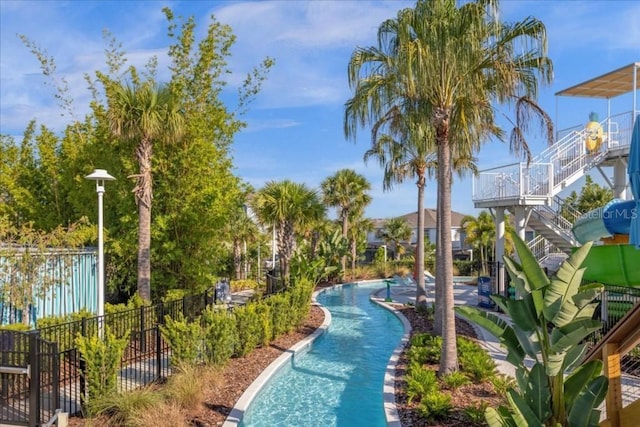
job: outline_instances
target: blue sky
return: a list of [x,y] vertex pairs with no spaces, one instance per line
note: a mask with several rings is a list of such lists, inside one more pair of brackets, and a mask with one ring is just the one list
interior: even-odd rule
[[[37,61],[15,34],[23,34],[46,50],[56,60],[58,77],[64,77],[69,83],[74,101],[74,111],[80,118],[86,111],[90,95],[82,76],[104,67],[102,29],[106,28],[122,43],[131,63],[142,66],[151,55],[157,55],[161,65],[166,63],[166,23],[161,9],[168,5],[178,15],[195,17],[200,31],[204,31],[212,14],[221,22],[231,26],[238,40],[232,49],[230,87],[234,89],[249,70],[267,56],[275,57],[276,63],[256,100],[244,118],[248,125],[235,139],[233,153],[236,174],[258,189],[268,180],[290,179],[317,188],[322,180],[342,168],[353,168],[371,181],[373,201],[366,214],[380,219],[416,211],[416,189],[412,182],[397,186],[390,192],[382,192],[382,172],[375,162],[365,165],[361,157],[370,144],[368,129],[360,130],[356,143],[345,140],[343,132],[344,103],[351,96],[346,77],[346,65],[355,47],[375,45],[376,29],[383,20],[393,17],[399,9],[415,5],[414,1],[368,1],[362,0],[302,1],[15,1],[0,0],[0,133],[19,136],[32,118],[60,131],[68,119],[61,116],[50,86],[46,86]],[[539,101],[561,129],[587,122],[590,110],[606,116],[606,101],[556,98],[555,92],[607,72],[640,60],[640,1],[528,1],[502,0],[501,11],[503,19],[509,21],[521,20],[530,15],[542,20],[547,26],[550,56],[554,62],[555,78],[551,86],[543,89]],[[497,141],[487,143],[478,155],[480,168],[484,169],[514,162],[506,144]],[[471,179],[455,179],[453,191],[453,210],[474,215]],[[631,111],[632,102],[626,96],[612,102],[612,112]],[[436,207],[435,182],[427,184],[425,207]],[[544,142],[535,134],[528,136],[535,154],[544,148]]]

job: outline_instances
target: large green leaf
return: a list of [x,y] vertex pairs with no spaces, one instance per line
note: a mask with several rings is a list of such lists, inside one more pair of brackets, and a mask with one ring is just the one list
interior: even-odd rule
[[504,320],[494,314],[477,308],[478,307],[462,306],[458,306],[454,308],[455,312],[462,316],[464,318],[479,325],[484,328],[495,337],[499,339],[503,334],[506,328],[510,327]]
[[514,326],[527,332],[535,330],[538,325],[538,321],[532,301],[532,297],[530,294],[524,296],[524,298],[520,300],[515,300],[507,299],[505,302],[507,314],[510,316],[513,322]]
[[510,276],[512,284],[516,287],[518,293],[522,295],[531,295],[531,296],[535,310],[536,318],[539,318],[543,309],[544,300],[542,291],[542,287],[538,289],[530,284],[530,280],[525,271],[522,270],[520,265],[510,258],[505,256],[504,259],[506,268]]
[[543,425],[542,421],[537,418],[536,415],[525,399],[512,389],[507,392],[507,399],[510,405],[513,418],[518,426],[538,427]]
[[485,419],[489,427],[518,427],[510,412],[504,407],[502,406],[495,409],[492,407],[488,407],[485,411]]
[[545,369],[543,365],[539,363],[535,363],[530,372],[526,386],[521,392],[528,404],[528,405],[533,411],[537,419],[544,423],[551,415],[551,396],[548,378],[545,373]]
[[541,350],[541,347],[536,333],[529,331],[524,331],[519,328],[512,328],[519,343],[521,348],[527,356],[537,361],[537,356]]
[[588,387],[583,388],[575,400],[573,405],[570,409],[567,420],[569,425],[573,427],[594,427],[599,425],[600,411],[596,409],[601,404],[605,397],[608,389],[608,379],[604,376],[599,376],[589,383]]
[[519,390],[523,390],[526,389],[529,379],[529,369],[524,365],[520,365],[516,370],[516,381],[518,385]]
[[552,353],[547,355],[547,362],[545,366],[546,370],[548,376],[555,376],[559,375],[563,373],[563,368],[566,364],[565,361],[567,353],[563,351],[564,352],[560,352]]
[[573,301],[576,306],[580,309],[584,307],[587,304],[593,301],[604,289],[604,285],[597,283],[593,283],[589,284],[580,286],[578,292],[573,297]]
[[531,291],[541,289],[549,285],[549,280],[547,276],[539,265],[537,260],[532,253],[525,242],[513,231],[510,231],[522,268],[527,277],[528,284],[531,288]]
[[584,343],[577,346],[573,347],[567,351],[564,360],[562,368],[562,372],[570,372],[580,365],[583,359],[587,349],[587,345],[588,344]]
[[595,303],[588,304],[586,305],[576,313],[574,320],[591,319],[593,318],[593,315],[598,306],[599,302],[593,302]]
[[568,350],[571,347],[577,345],[587,336],[591,333],[601,328],[601,323],[597,321],[589,319],[581,319],[572,322],[565,326],[553,329],[551,336],[551,345],[549,349],[550,352],[554,353]]
[[568,411],[573,406],[574,402],[579,395],[581,391],[585,389],[589,383],[602,374],[602,362],[598,360],[593,360],[579,367],[566,377],[564,389],[565,401],[565,405]]
[[[574,295],[578,292],[584,271],[580,266],[586,257],[591,246],[591,241],[574,252],[560,267],[555,277],[551,280],[544,297],[544,313],[546,318],[552,321],[555,325],[560,327],[571,321],[577,309],[573,304],[572,299]],[[571,303],[568,305],[564,304],[567,300]]]

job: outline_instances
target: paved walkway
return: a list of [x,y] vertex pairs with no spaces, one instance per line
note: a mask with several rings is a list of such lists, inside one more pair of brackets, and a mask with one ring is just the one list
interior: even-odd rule
[[[476,330],[477,337],[481,344],[492,357],[496,363],[498,370],[502,373],[510,376],[515,377],[515,367],[506,361],[506,351],[500,344],[497,338],[490,334],[486,329],[482,328],[477,325],[470,322]],[[458,283],[453,283],[454,297],[454,305],[461,305],[478,306],[478,299],[477,286]],[[391,284],[390,291],[392,301],[398,303],[415,303],[416,290],[415,285],[397,285],[395,282]],[[433,303],[435,295],[435,283],[427,281],[426,286],[428,303]],[[385,299],[387,291],[385,287],[375,293],[378,298]],[[503,314],[495,313],[496,314],[505,317]]]

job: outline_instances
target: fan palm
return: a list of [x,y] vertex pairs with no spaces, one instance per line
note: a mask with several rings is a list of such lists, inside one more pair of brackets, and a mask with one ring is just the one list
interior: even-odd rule
[[397,218],[392,218],[386,221],[384,228],[378,231],[378,237],[383,239],[384,242],[391,248],[393,248],[395,256],[395,260],[399,260],[401,255],[404,253],[404,248],[401,243],[410,241],[412,231],[408,222],[403,217],[395,217]]
[[[342,169],[334,175],[327,178],[321,183],[323,198],[324,203],[329,206],[338,208],[339,217],[342,223],[342,234],[345,239],[348,239],[349,220],[351,211],[362,210],[371,202],[371,198],[367,193],[371,188],[370,184],[365,177],[350,169]],[[342,279],[346,271],[346,257],[342,257]]]
[[133,190],[138,208],[139,221],[138,238],[138,272],[137,287],[140,297],[147,302],[151,300],[151,211],[153,194],[152,187],[152,166],[153,144],[158,141],[171,142],[179,139],[183,136],[184,119],[177,101],[168,86],[158,86],[153,81],[131,84],[115,82],[107,87],[108,109],[107,115],[112,133],[116,136],[136,143],[135,156],[139,169],[139,173],[129,176],[137,181]]
[[307,224],[324,216],[325,210],[316,192],[308,188],[303,184],[295,183],[289,180],[269,181],[263,188],[256,192],[251,202],[253,211],[264,225],[271,225],[276,227],[277,248],[279,257],[281,278],[288,284],[289,272],[289,264],[295,248],[295,242],[296,232]]

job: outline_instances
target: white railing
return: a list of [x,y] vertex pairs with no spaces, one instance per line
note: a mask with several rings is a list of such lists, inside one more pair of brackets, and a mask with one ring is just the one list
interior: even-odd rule
[[604,142],[597,152],[589,153],[585,150],[586,132],[584,126],[577,126],[557,132],[560,139],[554,144],[535,156],[530,164],[522,163],[516,163],[482,171],[473,179],[473,201],[488,201],[535,196],[551,198],[564,188],[583,176],[585,171],[599,164],[606,156],[608,151],[630,144],[633,122],[632,112],[627,112],[609,117],[601,122],[604,132]]

